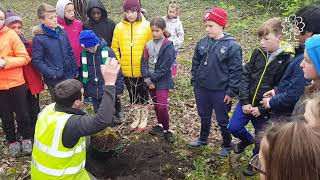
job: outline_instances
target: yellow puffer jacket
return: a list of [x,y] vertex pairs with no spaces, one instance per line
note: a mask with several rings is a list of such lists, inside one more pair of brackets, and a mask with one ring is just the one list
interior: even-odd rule
[[137,22],[132,23],[122,20],[123,21],[117,24],[114,30],[113,38],[111,46],[115,53],[117,58],[121,64],[122,72],[125,77],[141,77],[141,71],[140,66],[144,48],[147,42],[152,39],[152,35],[149,23],[148,21],[144,20]]

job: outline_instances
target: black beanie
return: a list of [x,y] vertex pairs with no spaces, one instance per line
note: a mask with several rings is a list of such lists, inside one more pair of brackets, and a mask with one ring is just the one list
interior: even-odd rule
[[307,32],[311,32],[314,34],[320,34],[320,6],[316,5],[309,5],[311,6],[307,6],[300,8],[296,14],[296,17],[302,17],[302,20],[305,25],[305,26],[303,29],[303,33]]

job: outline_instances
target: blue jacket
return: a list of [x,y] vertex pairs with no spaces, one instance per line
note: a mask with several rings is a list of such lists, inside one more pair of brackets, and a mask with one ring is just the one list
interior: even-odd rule
[[159,52],[157,61],[155,65],[155,69],[153,73],[149,72],[148,61],[149,58],[147,50],[145,47],[144,54],[142,59],[141,68],[141,72],[144,79],[149,78],[154,83],[157,90],[161,90],[172,89],[174,88],[174,85],[171,72],[171,68],[175,60],[175,51],[173,43],[167,39],[166,38],[163,42]]
[[54,85],[64,80],[68,79],[72,79],[78,76],[78,71],[75,58],[73,52],[66,34],[63,30],[59,27],[54,31],[42,25],[37,26],[32,30],[35,34],[32,44],[32,63],[35,68],[42,74],[44,81],[47,85]]
[[[102,99],[103,95],[104,81],[101,71],[100,66],[102,63],[102,57],[101,52],[103,47],[107,47],[108,55],[108,56],[112,58],[116,58],[115,54],[111,48],[107,46],[107,44],[105,40],[101,38],[100,41],[99,45],[95,54],[89,53],[91,52],[86,52],[87,58],[88,75],[89,81],[86,85],[84,85],[85,92],[85,96],[91,97],[98,100]],[[120,69],[116,83],[116,94],[120,94],[123,93],[124,85],[123,77]]]
[[269,103],[272,113],[272,115],[286,115],[290,116],[294,108],[296,103],[304,93],[305,86],[309,84],[310,82],[304,78],[304,74],[301,68],[300,69],[300,65],[304,57],[303,58],[304,47],[299,47],[301,48],[296,49],[296,54],[289,65],[288,66],[276,89],[276,95],[272,97]]
[[193,86],[198,86],[206,88],[210,90],[226,90],[227,95],[234,97],[238,95],[242,72],[242,50],[240,46],[233,37],[227,34],[223,38],[216,41],[208,37],[208,36],[202,39],[197,43],[192,61],[192,67],[191,71],[192,75],[191,82]]

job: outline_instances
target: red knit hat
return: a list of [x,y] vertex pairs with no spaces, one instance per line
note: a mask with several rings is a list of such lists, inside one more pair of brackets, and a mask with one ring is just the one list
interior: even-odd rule
[[210,10],[205,16],[205,20],[213,21],[215,22],[224,28],[226,27],[228,20],[228,16],[227,12],[223,9],[219,8],[214,8]]
[[123,10],[127,11],[130,10],[140,12],[141,10],[140,4],[139,0],[124,0],[123,5]]

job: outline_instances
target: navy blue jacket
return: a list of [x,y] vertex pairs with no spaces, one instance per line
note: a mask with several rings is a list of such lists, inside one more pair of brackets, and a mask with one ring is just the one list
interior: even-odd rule
[[156,63],[154,73],[149,72],[148,62],[148,58],[149,59],[147,50],[145,49],[141,64],[141,72],[144,79],[149,78],[154,83],[157,90],[173,89],[174,85],[171,72],[171,68],[175,60],[175,51],[173,43],[167,39],[166,38],[163,42],[159,52],[158,58]]
[[290,116],[294,108],[296,103],[304,93],[305,86],[309,84],[310,82],[304,78],[304,74],[301,68],[300,69],[300,65],[303,59],[304,47],[300,47],[296,49],[296,54],[289,65],[288,66],[276,89],[276,95],[272,97],[269,103],[272,113],[272,115],[286,115]]
[[[103,98],[104,89],[103,91],[104,86],[104,80],[101,71],[100,66],[102,63],[102,57],[101,52],[103,47],[107,47],[108,55],[108,56],[112,58],[116,58],[115,54],[111,48],[107,46],[107,44],[105,40],[101,38],[100,41],[99,45],[95,54],[89,53],[91,52],[86,52],[87,58],[88,75],[89,81],[86,85],[84,85],[85,92],[85,96],[91,97],[98,100]],[[122,74],[120,69],[116,83],[116,94],[121,94],[123,91],[124,87],[124,83]]]
[[198,86],[206,88],[210,90],[226,90],[227,95],[234,97],[238,95],[242,72],[242,50],[240,46],[233,37],[227,34],[223,38],[213,42],[208,36],[202,39],[197,43],[192,61],[192,67],[191,71],[192,75],[191,82],[193,86]]
[[32,30],[35,34],[32,44],[32,63],[35,68],[42,74],[44,81],[47,85],[54,85],[64,80],[69,79],[73,79],[78,75],[78,71],[75,58],[73,52],[66,34],[62,29],[58,27],[56,31],[51,30],[42,25],[39,26],[37,26]]

